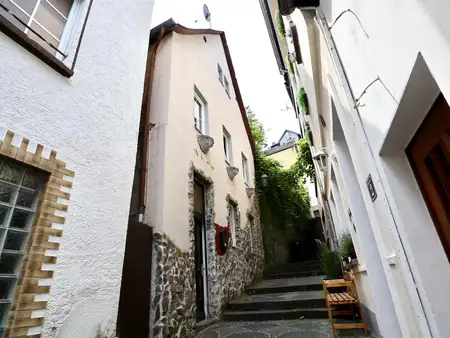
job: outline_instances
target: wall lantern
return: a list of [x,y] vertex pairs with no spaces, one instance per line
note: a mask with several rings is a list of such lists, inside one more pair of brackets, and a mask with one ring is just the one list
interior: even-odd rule
[[320,171],[325,172],[327,171],[328,161],[328,156],[327,149],[325,148],[321,148],[323,149],[316,153],[316,155],[312,158],[317,161],[319,168]]
[[269,184],[269,179],[268,175],[264,174],[261,175],[262,186],[265,188],[267,188]]

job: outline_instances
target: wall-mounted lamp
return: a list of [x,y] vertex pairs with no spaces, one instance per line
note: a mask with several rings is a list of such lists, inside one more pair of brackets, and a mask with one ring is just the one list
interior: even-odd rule
[[269,183],[269,179],[268,175],[264,174],[262,174],[261,177],[262,186],[265,188],[268,187]]
[[327,150],[326,148],[322,148],[322,150],[318,151],[314,157],[312,158],[317,161],[319,168],[320,171],[325,172],[327,171],[328,163],[328,155]]

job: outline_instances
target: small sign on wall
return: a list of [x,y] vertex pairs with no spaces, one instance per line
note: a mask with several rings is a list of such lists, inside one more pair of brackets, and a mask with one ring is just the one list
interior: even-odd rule
[[372,202],[374,202],[375,201],[377,197],[377,193],[375,189],[371,175],[372,174],[369,174],[367,180],[366,179],[366,184],[368,188],[369,194],[371,198]]

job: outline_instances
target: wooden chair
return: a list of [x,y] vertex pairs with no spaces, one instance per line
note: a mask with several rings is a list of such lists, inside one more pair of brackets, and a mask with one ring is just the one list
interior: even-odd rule
[[[336,338],[336,329],[345,329],[362,328],[364,331],[366,336],[368,335],[367,326],[365,321],[363,312],[356,286],[355,279],[351,273],[345,272],[344,275],[344,279],[326,280],[322,280],[322,285],[329,317],[331,324],[334,338]],[[337,316],[340,315],[350,315],[355,313],[351,310],[337,310],[335,309],[342,305],[358,307],[361,319],[361,323],[334,323],[333,319],[333,315]],[[329,293],[328,290],[333,288],[346,288],[346,292],[334,293]]]

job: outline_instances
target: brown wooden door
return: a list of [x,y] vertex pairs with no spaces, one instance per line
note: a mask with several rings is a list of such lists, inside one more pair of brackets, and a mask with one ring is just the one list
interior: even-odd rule
[[412,166],[423,196],[425,200],[437,231],[447,256],[450,261],[450,108],[442,94],[436,100],[429,113],[416,134],[413,138],[407,149],[407,155]]

